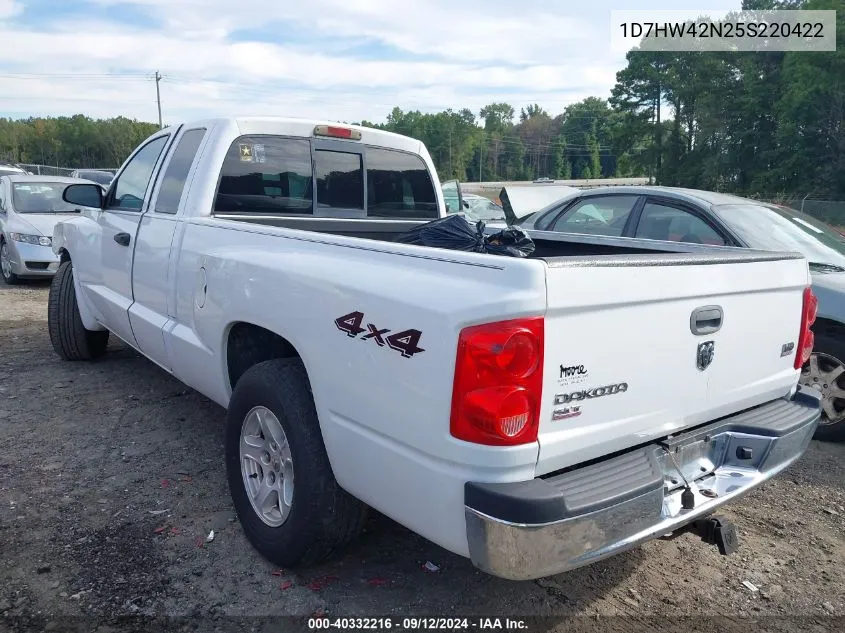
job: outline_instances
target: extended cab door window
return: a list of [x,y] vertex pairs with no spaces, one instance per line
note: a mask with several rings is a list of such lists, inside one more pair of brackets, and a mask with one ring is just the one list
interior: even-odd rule
[[626,224],[639,198],[635,195],[608,195],[604,196],[589,196],[578,201],[557,218],[547,230],[592,235],[613,236],[617,237],[622,236]]
[[228,151],[223,163],[214,210],[216,214],[237,213],[313,214],[313,185],[310,141],[306,139],[256,135],[240,137],[233,142]]
[[702,218],[695,214],[676,206],[654,201],[647,201],[643,208],[636,231],[635,237],[656,240],[715,245],[726,245],[726,240]]
[[187,178],[206,131],[203,127],[184,131],[166,167],[155,203],[154,212],[173,215],[177,213]]
[[154,139],[141,148],[133,157],[110,188],[106,206],[109,209],[138,211],[142,209],[152,176],[160,155],[167,142],[169,135],[163,135]]
[[380,148],[366,148],[367,168],[367,217],[403,219],[433,219],[439,217],[435,191],[429,172],[421,157],[403,152]]

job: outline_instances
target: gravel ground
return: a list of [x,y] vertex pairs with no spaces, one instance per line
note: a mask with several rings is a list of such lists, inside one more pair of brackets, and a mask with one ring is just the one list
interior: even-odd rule
[[[670,623],[710,622],[715,630],[748,630],[746,616],[784,629],[845,630],[845,499],[845,445],[814,443],[799,463],[723,513],[735,521],[742,542],[739,553],[725,558],[689,533],[670,541],[657,541],[594,566],[539,581],[513,582],[493,578],[382,516],[373,516],[359,541],[342,560],[297,573],[275,570],[250,548],[233,513],[223,469],[223,410],[116,341],[104,359],[92,364],[64,363],[53,353],[46,329],[47,284],[7,287],[0,284],[0,624],[19,628],[40,618],[85,617],[77,621],[104,630],[119,616],[190,616],[205,631],[233,623],[253,630],[261,622],[279,624],[278,616],[315,614],[366,616],[441,615],[548,616],[543,628],[581,623],[586,631],[599,617],[605,628],[667,630]],[[440,567],[434,574],[420,569],[428,560]],[[273,616],[266,620],[237,619],[231,616]]]

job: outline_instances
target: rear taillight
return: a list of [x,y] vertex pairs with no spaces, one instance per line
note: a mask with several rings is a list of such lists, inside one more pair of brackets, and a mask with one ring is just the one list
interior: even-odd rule
[[336,126],[324,125],[317,125],[314,130],[314,136],[320,136],[356,140],[361,140],[362,136],[360,130]]
[[801,326],[794,365],[794,369],[800,369],[810,358],[814,343],[814,335],[811,328],[816,318],[818,303],[817,298],[809,287],[804,289],[801,322]]
[[452,402],[450,430],[453,437],[470,442],[489,445],[518,445],[536,441],[538,432],[543,369],[544,318],[535,317],[467,327],[461,332],[458,343]]

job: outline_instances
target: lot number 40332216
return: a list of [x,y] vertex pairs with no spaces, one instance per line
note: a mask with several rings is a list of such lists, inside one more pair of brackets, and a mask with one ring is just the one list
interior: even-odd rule
[[419,344],[422,334],[421,330],[409,329],[391,334],[391,329],[378,327],[372,323],[368,323],[363,327],[365,315],[359,311],[355,311],[338,318],[334,321],[337,328],[352,338],[358,338],[363,341],[373,341],[380,347],[386,346],[400,353],[403,357],[408,358],[425,351]]

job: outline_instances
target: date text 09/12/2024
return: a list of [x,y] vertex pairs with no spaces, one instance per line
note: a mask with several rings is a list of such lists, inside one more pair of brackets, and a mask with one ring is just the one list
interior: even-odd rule
[[308,619],[308,628],[312,630],[463,630],[525,630],[529,627],[525,620],[520,619],[489,617],[461,618],[423,617],[407,617],[400,619],[396,619],[388,617],[358,618],[344,618],[314,617]]

